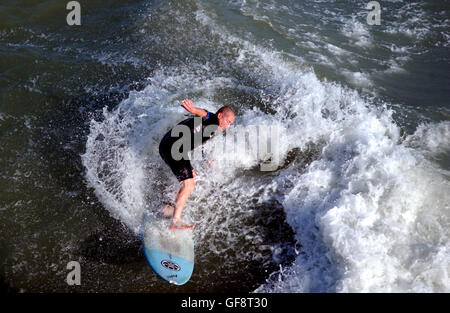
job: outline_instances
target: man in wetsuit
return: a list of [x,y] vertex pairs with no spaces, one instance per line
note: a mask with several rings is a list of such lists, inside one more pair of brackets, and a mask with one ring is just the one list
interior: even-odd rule
[[[182,185],[178,193],[175,201],[175,205],[166,205],[163,210],[162,214],[166,217],[172,217],[172,221],[170,227],[171,230],[184,229],[191,229],[195,227],[194,225],[188,225],[181,221],[181,213],[186,202],[195,187],[195,180],[196,174],[187,156],[187,152],[201,145],[214,136],[217,130],[223,131],[227,128],[234,122],[235,116],[234,112],[230,107],[226,106],[219,109],[216,113],[212,113],[200,108],[196,108],[191,100],[185,99],[181,105],[189,112],[197,116],[192,118],[187,119],[181,122],[168,132],[161,141],[159,147],[159,152],[162,158],[172,171]],[[180,153],[176,146],[182,140],[183,152],[183,156],[180,160]],[[186,129],[186,133],[182,132]],[[181,132],[182,136],[178,136]]]

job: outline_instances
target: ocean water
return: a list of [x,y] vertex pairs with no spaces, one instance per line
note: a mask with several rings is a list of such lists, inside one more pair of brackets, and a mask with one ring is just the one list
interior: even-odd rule
[[[365,1],[244,1],[81,1],[81,26],[67,26],[65,1],[27,1],[6,1],[0,8],[0,170],[0,276],[3,289],[21,292],[295,292],[450,292],[450,247],[450,74],[450,7],[447,1],[381,1],[381,25],[368,25]],[[236,123],[226,131],[225,138],[238,138],[243,130],[277,128],[276,148],[280,162],[272,171],[260,171],[260,166],[274,155],[272,150],[261,153],[248,132],[248,150],[222,144],[216,137],[204,147],[215,162],[212,169],[199,159],[192,162],[198,176],[197,185],[182,214],[195,225],[195,271],[189,283],[176,287],[161,281],[148,266],[141,247],[142,215],[147,210],[156,210],[176,196],[178,183],[157,153],[159,141],[170,128],[187,116],[180,104],[184,98],[191,98],[197,106],[213,111],[226,104],[236,109]],[[81,286],[71,286],[66,283],[69,261],[79,261],[81,269]]]

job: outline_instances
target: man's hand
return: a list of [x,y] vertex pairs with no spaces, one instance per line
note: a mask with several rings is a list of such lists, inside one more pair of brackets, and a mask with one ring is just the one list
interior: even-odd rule
[[206,117],[207,113],[208,112],[204,110],[199,108],[196,108],[193,103],[190,99],[184,99],[184,100],[181,104],[181,106],[191,113],[201,117]]
[[189,112],[193,114],[195,114],[194,109],[195,111],[195,108],[193,102],[189,99],[184,99],[184,100],[181,105],[183,107]]

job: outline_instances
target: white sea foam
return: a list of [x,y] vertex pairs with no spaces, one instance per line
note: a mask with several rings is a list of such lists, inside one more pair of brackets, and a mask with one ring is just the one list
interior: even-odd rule
[[342,33],[349,38],[351,42],[359,46],[364,47],[369,47],[373,45],[370,33],[368,30],[366,25],[358,21],[354,17],[346,22],[342,29]]
[[[306,292],[312,291],[366,292],[371,291],[409,291],[448,292],[450,287],[449,276],[449,213],[450,196],[444,191],[449,189],[449,182],[434,165],[423,158],[423,154],[400,143],[399,129],[392,119],[390,111],[373,107],[354,92],[329,83],[320,81],[311,73],[294,70],[275,57],[268,58],[264,50],[253,47],[265,66],[278,69],[271,74],[280,88],[278,114],[273,118],[282,117],[285,112],[296,113],[296,118],[284,119],[286,130],[286,150],[301,145],[309,140],[314,142],[325,140],[326,144],[319,159],[313,162],[304,173],[293,166],[281,171],[275,180],[278,190],[283,186],[294,186],[282,191],[279,198],[285,209],[288,222],[296,233],[296,238],[302,246],[302,251],[291,267],[273,275],[271,279],[256,291]],[[429,128],[431,138],[441,138],[436,147],[449,140],[447,126],[441,126],[436,130]]]
[[369,77],[369,75],[364,73],[358,72],[353,72],[345,71],[346,70],[342,71],[343,75],[345,75],[352,84],[356,86],[367,87],[372,86],[372,82]]
[[405,143],[417,149],[421,149],[424,153],[441,153],[450,152],[450,122],[448,121],[438,123],[430,124],[422,124],[416,129],[415,133],[406,138]]

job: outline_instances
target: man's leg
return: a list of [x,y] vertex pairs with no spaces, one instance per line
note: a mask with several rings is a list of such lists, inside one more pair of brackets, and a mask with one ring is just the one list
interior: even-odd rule
[[[181,207],[180,212],[182,211],[187,200],[194,189],[195,187],[195,179],[197,175],[194,170],[192,170],[192,174],[193,178],[187,179],[186,179],[180,183],[182,183],[182,187],[179,191],[177,197],[175,201],[175,206]],[[172,204],[166,204],[162,212],[162,216],[169,218],[174,216],[175,208]],[[177,215],[181,216],[181,213],[177,213]],[[192,180],[194,180],[193,182],[192,184]],[[186,186],[185,184],[186,181]]]
[[170,228],[174,230],[177,229],[191,229],[195,227],[194,225],[187,225],[181,221],[181,217],[182,211],[190,195],[195,187],[195,182],[194,178],[190,178],[182,181],[182,186],[178,193],[175,204],[175,207],[173,211],[173,215],[172,222]]

